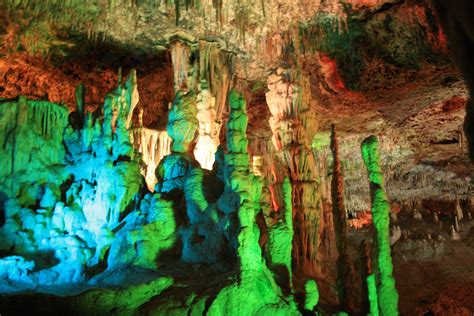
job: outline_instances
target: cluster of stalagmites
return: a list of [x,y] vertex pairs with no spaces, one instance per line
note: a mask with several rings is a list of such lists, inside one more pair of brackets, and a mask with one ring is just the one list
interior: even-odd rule
[[[146,193],[140,170],[139,156],[130,142],[129,130],[130,114],[137,102],[135,75],[133,71],[127,81],[106,97],[102,118],[94,113],[84,113],[84,88],[79,86],[77,93],[78,105],[76,111],[70,114],[60,105],[23,99],[4,102],[0,109],[7,119],[2,124],[2,137],[7,145],[1,153],[8,163],[1,189],[5,215],[5,221],[0,228],[2,250],[13,255],[0,259],[3,292],[18,292],[35,289],[41,291],[52,285],[78,284],[99,285],[104,276],[128,267],[156,270],[162,265],[161,256],[177,247],[181,262],[218,264],[231,269],[237,260],[240,281],[222,289],[209,306],[208,313],[219,315],[244,310],[246,314],[264,313],[276,310],[290,314],[296,313],[297,309],[290,295],[286,301],[265,262],[259,243],[260,232],[254,219],[260,208],[261,179],[250,173],[246,134],[247,118],[245,100],[235,91],[229,97],[231,111],[227,126],[227,154],[221,147],[217,150],[213,170],[202,169],[192,153],[199,125],[196,115],[196,94],[191,90],[178,90],[169,115],[167,132],[172,141],[170,154],[163,158],[156,170],[157,183],[153,193]],[[286,225],[285,240],[274,234],[270,248],[272,264],[282,264],[291,275],[291,229]],[[174,283],[167,278],[158,278],[155,289],[148,294],[158,293]],[[88,309],[88,298],[96,296],[90,293],[77,299]],[[128,304],[121,302],[123,309],[137,308],[136,302]],[[290,203],[291,188],[287,185],[286,201]],[[129,289],[133,295],[141,291],[139,286]],[[166,306],[157,306],[158,311],[166,312]],[[284,222],[291,223],[291,206],[289,216]],[[102,308],[112,308],[104,301]],[[107,284],[118,283],[112,279]]]
[[[142,179],[139,173],[140,167],[128,135],[131,113],[138,100],[135,73],[131,72],[129,80],[107,96],[103,109],[103,118],[99,119],[92,113],[84,113],[83,90],[80,86],[77,93],[78,101],[77,110],[69,115],[67,109],[57,104],[21,99],[3,102],[1,109],[4,126],[2,136],[7,145],[1,149],[1,156],[9,157],[0,186],[5,198],[2,202],[5,221],[0,229],[1,240],[0,245],[1,250],[24,257],[36,266],[35,272],[26,279],[24,274],[12,286],[21,290],[65,282],[83,282],[88,269],[107,259],[105,254],[118,239],[117,228],[127,213],[127,208],[137,204],[142,185]],[[112,252],[107,258],[113,263]],[[20,275],[10,275],[13,280]]]
[[[61,105],[23,99],[2,102],[1,135],[5,145],[0,152],[8,168],[2,169],[1,196],[5,218],[0,228],[0,250],[12,254],[0,260],[0,276],[4,281],[1,292],[18,292],[29,290],[48,291],[47,286],[73,284],[84,287],[118,284],[127,277],[123,271],[159,271],[171,261],[179,268],[180,264],[209,264],[223,271],[232,271],[236,278],[211,296],[191,297],[188,305],[159,304],[153,307],[154,312],[163,313],[175,312],[198,313],[203,307],[211,315],[234,315],[297,314],[303,310],[314,311],[319,301],[318,286],[312,278],[315,274],[321,211],[314,157],[305,135],[305,126],[308,122],[308,106],[298,87],[284,80],[278,72],[269,83],[267,98],[272,114],[271,124],[277,157],[271,166],[274,178],[269,180],[257,175],[265,173],[262,165],[248,153],[246,102],[241,95],[233,90],[226,98],[230,109],[226,127],[226,146],[217,147],[211,170],[203,168],[194,155],[196,145],[212,131],[203,125],[213,108],[200,105],[205,95],[188,87],[186,76],[175,78],[187,83],[178,88],[170,110],[166,131],[171,150],[155,167],[156,186],[148,192],[140,172],[143,168],[140,155],[132,145],[131,114],[138,101],[135,72],[132,71],[127,81],[107,96],[100,113],[85,113],[83,86],[77,88],[77,110],[69,114]],[[372,257],[378,258],[367,281],[372,311],[389,311],[396,314],[396,292],[393,287],[385,194],[381,187],[381,172],[373,141],[365,145],[364,157],[373,186],[373,209],[377,238]],[[147,293],[142,286],[133,286],[121,291],[92,292],[78,297],[75,302],[85,311],[90,310],[92,301],[102,300],[101,311],[134,311],[150,298],[175,285],[172,276],[163,276],[153,280]],[[340,166],[335,166],[334,200],[338,234],[340,302],[345,309],[355,308],[347,301],[351,273],[349,264],[343,261],[347,251],[347,225],[342,194]],[[295,288],[294,274],[303,275],[307,272],[299,289]],[[110,306],[109,296],[115,297],[118,306]],[[294,294],[303,293],[297,306]],[[256,173],[251,172],[251,160]]]

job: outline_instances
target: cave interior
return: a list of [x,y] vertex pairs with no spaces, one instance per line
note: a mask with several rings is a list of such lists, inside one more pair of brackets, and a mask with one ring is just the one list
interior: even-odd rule
[[103,0],[1,0],[0,13],[0,315],[457,315],[474,316],[474,112],[470,97],[474,91],[474,1],[467,0]]

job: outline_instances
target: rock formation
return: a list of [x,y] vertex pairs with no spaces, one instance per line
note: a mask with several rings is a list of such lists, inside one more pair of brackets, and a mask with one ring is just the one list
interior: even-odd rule
[[[266,94],[266,100],[271,113],[270,124],[273,134],[272,140],[281,164],[285,167],[291,182],[293,195],[292,202],[295,231],[293,242],[293,253],[296,271],[315,271],[316,267],[315,262],[317,251],[319,232],[320,208],[318,208],[318,190],[316,181],[317,177],[313,153],[309,148],[305,130],[313,128],[314,122],[308,108],[308,101],[302,94],[300,87],[287,81],[289,73],[284,73],[284,69],[279,69],[278,72],[269,77],[268,86],[269,90]],[[277,179],[281,179],[281,174]]]
[[[398,294],[395,285],[395,281],[392,275],[393,269],[389,239],[389,205],[386,194],[383,188],[383,173],[380,167],[380,159],[377,140],[375,136],[370,136],[364,140],[361,147],[363,159],[369,174],[371,198],[371,206],[376,234],[376,252],[377,260],[371,262],[377,262],[376,268],[378,272],[375,276],[380,313],[384,315],[398,315]],[[373,281],[370,279],[369,288],[369,294],[373,289]]]
[[332,203],[334,224],[336,238],[336,242],[338,250],[338,256],[337,263],[339,300],[341,305],[345,308],[353,310],[355,306],[351,299],[350,290],[352,286],[351,277],[353,273],[351,263],[349,262],[348,245],[348,229],[347,216],[344,204],[344,182],[341,167],[341,163],[339,158],[337,136],[334,124],[331,127],[331,148],[333,155],[332,199]]
[[108,0],[60,1],[4,0],[0,6],[0,314],[102,315],[106,314],[261,315],[430,314],[470,315],[474,312],[472,284],[474,208],[469,117],[473,87],[468,54],[473,37],[469,21],[473,6],[463,0],[449,5],[443,1],[353,0],[298,1],[288,0],[194,0],[154,1]]

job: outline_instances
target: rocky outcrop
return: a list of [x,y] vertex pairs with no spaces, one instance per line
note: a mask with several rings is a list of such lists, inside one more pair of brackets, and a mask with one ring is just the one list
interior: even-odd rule
[[[4,154],[11,158],[10,176],[14,179],[15,186],[9,185],[7,174],[2,182],[8,198],[5,202],[5,224],[0,229],[2,236],[2,249],[24,257],[33,256],[38,270],[25,276],[19,283],[19,288],[29,288],[39,282],[45,286],[67,282],[84,282],[85,270],[105,260],[104,255],[112,243],[115,235],[113,231],[118,226],[130,207],[135,204],[142,184],[141,178],[137,173],[139,169],[128,135],[127,124],[136,101],[136,86],[133,72],[128,81],[109,94],[104,104],[104,120],[93,120],[91,113],[85,114],[84,126],[74,124],[74,120],[84,114],[75,112],[69,115],[69,125],[66,109],[55,104],[21,99],[17,102],[2,104],[2,109],[15,110],[18,106],[20,123],[17,127],[4,129],[3,139],[14,146],[5,150]],[[83,112],[82,101],[79,97],[79,112]],[[41,257],[39,253],[51,253],[54,255]],[[21,153],[6,153],[21,148]],[[25,174],[28,170],[38,170],[37,172]],[[6,115],[1,118],[12,119]],[[21,158],[27,153],[27,159]]]

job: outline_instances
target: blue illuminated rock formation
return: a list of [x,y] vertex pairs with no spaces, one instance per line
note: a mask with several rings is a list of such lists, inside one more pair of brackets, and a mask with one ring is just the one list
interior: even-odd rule
[[[22,264],[18,264],[19,269],[23,269],[21,275],[26,287],[39,283],[43,286],[55,284],[85,282],[85,270],[104,260],[105,255],[112,243],[119,241],[114,232],[131,208],[138,204],[143,181],[139,171],[139,163],[130,143],[127,127],[131,112],[137,101],[135,72],[131,72],[129,79],[106,97],[103,120],[93,119],[90,113],[86,115],[84,124],[75,124],[78,116],[74,112],[68,116],[68,110],[62,106],[47,102],[27,100],[23,98],[1,102],[0,111],[2,112],[0,137],[8,145],[0,148],[0,155],[9,168],[2,168],[2,179],[0,189],[7,197],[4,203],[5,223],[0,229],[0,249],[15,254],[18,262],[30,262],[36,267],[34,271],[21,268]],[[78,97],[78,111],[83,111],[82,101]],[[23,286],[17,282],[18,288]]]

